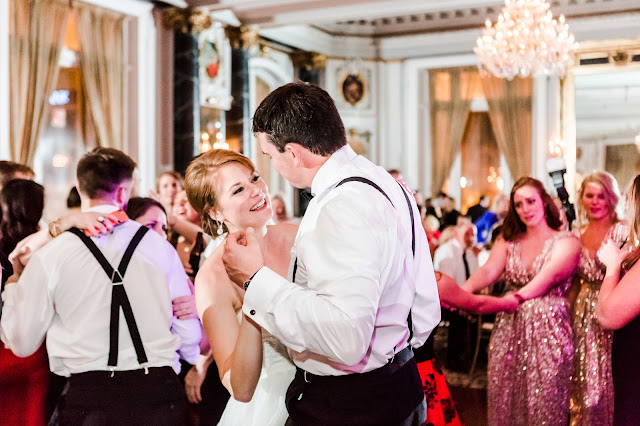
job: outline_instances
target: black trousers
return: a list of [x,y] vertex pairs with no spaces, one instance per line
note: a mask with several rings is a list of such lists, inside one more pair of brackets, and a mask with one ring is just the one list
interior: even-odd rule
[[383,367],[368,373],[343,376],[322,377],[307,375],[305,380],[305,372],[299,369],[287,392],[286,403],[289,414],[287,425],[424,425],[426,421],[426,405],[422,386],[415,360],[412,355],[410,359],[405,362],[390,363]]
[[59,402],[56,423],[63,426],[70,425],[137,425],[163,425],[172,426],[184,424],[186,401],[184,391],[174,371],[169,367],[149,368],[149,374],[145,374],[144,370],[117,372],[111,378],[111,373],[106,371],[93,371],[71,376],[66,389]]

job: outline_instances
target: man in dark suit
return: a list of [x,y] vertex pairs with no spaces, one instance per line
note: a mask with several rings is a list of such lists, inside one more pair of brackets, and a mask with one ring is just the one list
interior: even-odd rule
[[478,203],[472,206],[467,210],[466,214],[471,220],[474,223],[482,216],[489,206],[489,199],[487,195],[482,195],[479,200]]

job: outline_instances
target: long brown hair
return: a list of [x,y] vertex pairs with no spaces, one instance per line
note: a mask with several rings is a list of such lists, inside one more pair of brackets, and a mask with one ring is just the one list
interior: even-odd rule
[[215,149],[202,154],[194,159],[187,168],[185,180],[185,188],[189,202],[194,209],[201,215],[203,230],[211,236],[216,237],[218,233],[218,228],[222,228],[223,234],[229,231],[224,223],[214,220],[210,215],[211,210],[217,208],[218,198],[216,193],[217,187],[215,180],[218,169],[225,164],[234,162],[239,163],[253,172],[255,171],[255,167],[251,161],[243,155],[233,151],[221,149]]
[[[627,211],[631,213],[632,217],[627,217],[630,228],[629,243],[637,241],[640,234],[640,175],[637,175],[634,179],[629,189],[625,195],[625,199],[630,204]],[[640,258],[640,245],[630,252],[621,264],[622,269],[629,270]]]
[[537,190],[545,207],[545,215],[546,221],[550,228],[557,230],[562,226],[562,223],[558,209],[550,196],[545,189],[543,183],[536,179],[531,177],[522,177],[516,181],[510,193],[509,208],[503,224],[502,233],[503,238],[507,241],[513,241],[526,232],[526,226],[517,213],[515,208],[514,197],[517,190],[526,186],[531,186]]

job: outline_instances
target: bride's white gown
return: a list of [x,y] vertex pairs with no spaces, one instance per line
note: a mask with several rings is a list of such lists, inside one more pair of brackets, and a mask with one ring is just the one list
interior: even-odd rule
[[280,341],[263,329],[262,333],[263,349],[263,363],[259,380],[251,402],[243,403],[230,398],[228,402],[218,425],[227,425],[232,426],[243,425],[280,426],[284,425],[288,417],[285,402],[286,391],[295,376],[295,367],[288,356],[286,348]]

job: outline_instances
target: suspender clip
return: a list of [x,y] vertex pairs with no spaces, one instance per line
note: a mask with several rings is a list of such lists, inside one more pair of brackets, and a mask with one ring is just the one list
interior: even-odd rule
[[304,381],[307,383],[311,383],[307,378],[307,372],[308,371],[304,370]]
[[142,363],[141,365],[143,368],[145,372],[145,375],[148,375],[149,374],[149,370],[148,363],[144,362],[146,363]]
[[110,377],[113,378],[115,373],[116,367],[108,367],[109,371],[111,371]]
[[114,269],[112,274],[111,279],[113,285],[123,285],[123,280],[122,276],[118,270],[116,269]]

